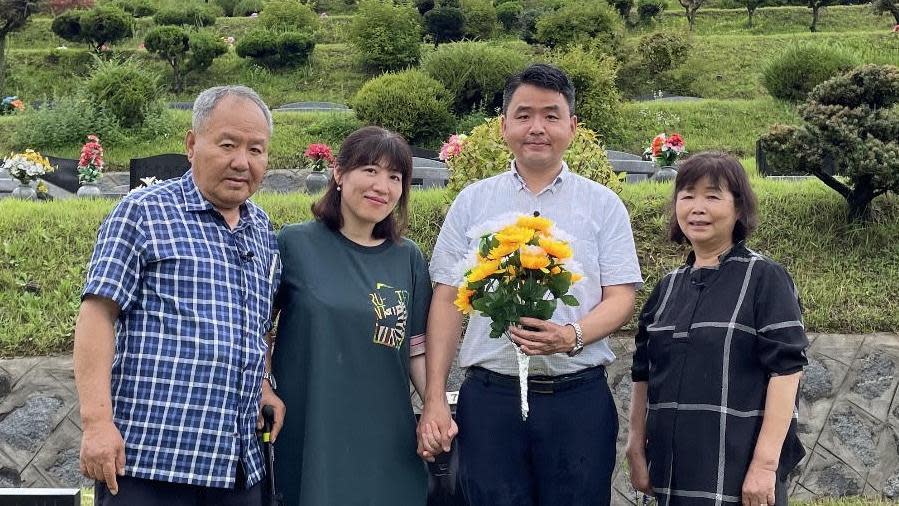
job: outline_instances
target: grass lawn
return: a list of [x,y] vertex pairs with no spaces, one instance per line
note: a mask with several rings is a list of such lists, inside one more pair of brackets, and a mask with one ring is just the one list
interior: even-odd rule
[[836,33],[802,33],[754,36],[750,35],[715,35],[694,37],[691,55],[684,64],[684,68],[694,72],[698,77],[693,87],[695,95],[708,98],[757,98],[768,95],[761,83],[760,77],[768,62],[792,44],[807,44],[812,43],[829,48],[843,50],[856,57],[857,62],[899,65],[899,36],[890,33],[854,32]]
[[[811,22],[811,9],[804,6],[762,7],[755,11],[752,29],[747,26],[748,14],[745,8],[737,9],[720,9],[703,7],[698,11],[694,34],[699,35],[719,35],[724,34],[759,35],[793,33],[808,33]],[[895,23],[893,17],[887,14],[875,15],[869,4],[864,5],[834,6],[822,8],[817,27],[818,33],[827,32],[851,32],[862,31],[889,32]],[[684,11],[676,2],[672,2],[659,21],[652,25],[641,27],[636,31],[648,32],[661,28],[669,29],[688,30],[688,24]]]

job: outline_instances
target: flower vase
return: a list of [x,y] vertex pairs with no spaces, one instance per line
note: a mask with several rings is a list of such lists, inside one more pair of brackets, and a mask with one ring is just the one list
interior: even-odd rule
[[310,194],[314,194],[323,190],[326,186],[329,179],[328,174],[323,171],[317,171],[313,170],[305,177],[306,192]]
[[102,193],[97,182],[87,182],[80,185],[76,193],[77,196],[83,198],[96,198],[102,196]]
[[675,167],[670,165],[661,167],[649,178],[653,181],[659,182],[670,181],[675,179],[677,175],[677,171]]
[[37,195],[36,190],[32,187],[30,182],[19,182],[19,186],[13,189],[12,193],[12,197],[24,200],[35,200]]

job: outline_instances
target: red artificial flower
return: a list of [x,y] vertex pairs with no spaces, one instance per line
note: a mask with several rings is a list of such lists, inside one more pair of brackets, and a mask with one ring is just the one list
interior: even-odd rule
[[331,163],[335,160],[334,159],[331,149],[327,144],[319,143],[313,143],[308,146],[304,153],[304,156],[310,159],[318,161],[319,160],[325,160]]
[[682,138],[679,134],[675,133],[668,137],[666,143],[669,146],[673,148],[680,148],[684,147],[684,142]]
[[658,134],[653,140],[651,146],[652,156],[659,156],[662,148],[666,140],[665,134]]

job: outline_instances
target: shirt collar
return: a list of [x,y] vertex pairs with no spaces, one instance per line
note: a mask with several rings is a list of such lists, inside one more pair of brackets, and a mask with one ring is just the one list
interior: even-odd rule
[[[560,188],[565,180],[570,177],[571,172],[566,162],[563,159],[561,171],[552,183],[538,193],[538,195],[548,191],[554,193]],[[510,170],[513,180],[516,184],[519,190],[528,190],[526,182],[518,171],[514,158],[510,163]]]
[[[736,243],[728,250],[718,256],[719,262],[718,266],[722,264],[728,259],[732,257],[746,252],[745,240]],[[692,267],[696,259],[695,252],[691,250],[685,261],[685,265]]]
[[[190,212],[214,211],[215,207],[201,194],[193,178],[192,170],[188,170],[182,177],[180,182],[185,204],[185,209]],[[254,217],[247,202],[240,205],[240,219],[237,229],[241,229],[254,223]]]

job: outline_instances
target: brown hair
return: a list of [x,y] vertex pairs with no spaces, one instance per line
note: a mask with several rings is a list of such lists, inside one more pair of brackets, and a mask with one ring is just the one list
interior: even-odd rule
[[725,153],[712,151],[693,155],[680,164],[676,178],[671,203],[671,211],[669,223],[669,239],[680,244],[688,241],[678,223],[675,208],[677,195],[680,191],[695,186],[702,178],[708,178],[711,184],[720,189],[725,189],[733,195],[735,209],[738,216],[731,238],[735,243],[747,239],[758,225],[757,200],[745,171],[739,161],[732,156]]
[[[399,171],[402,177],[402,193],[394,211],[383,220],[374,226],[373,237],[379,239],[386,239],[396,242],[400,240],[407,227],[408,219],[407,208],[412,176],[412,154],[408,144],[400,135],[377,126],[368,126],[359,129],[348,136],[341,145],[336,162],[336,172],[344,174],[368,165],[380,165]],[[311,206],[315,217],[333,230],[338,230],[344,225],[340,207],[341,194],[337,189],[336,177],[332,177],[323,196]]]

